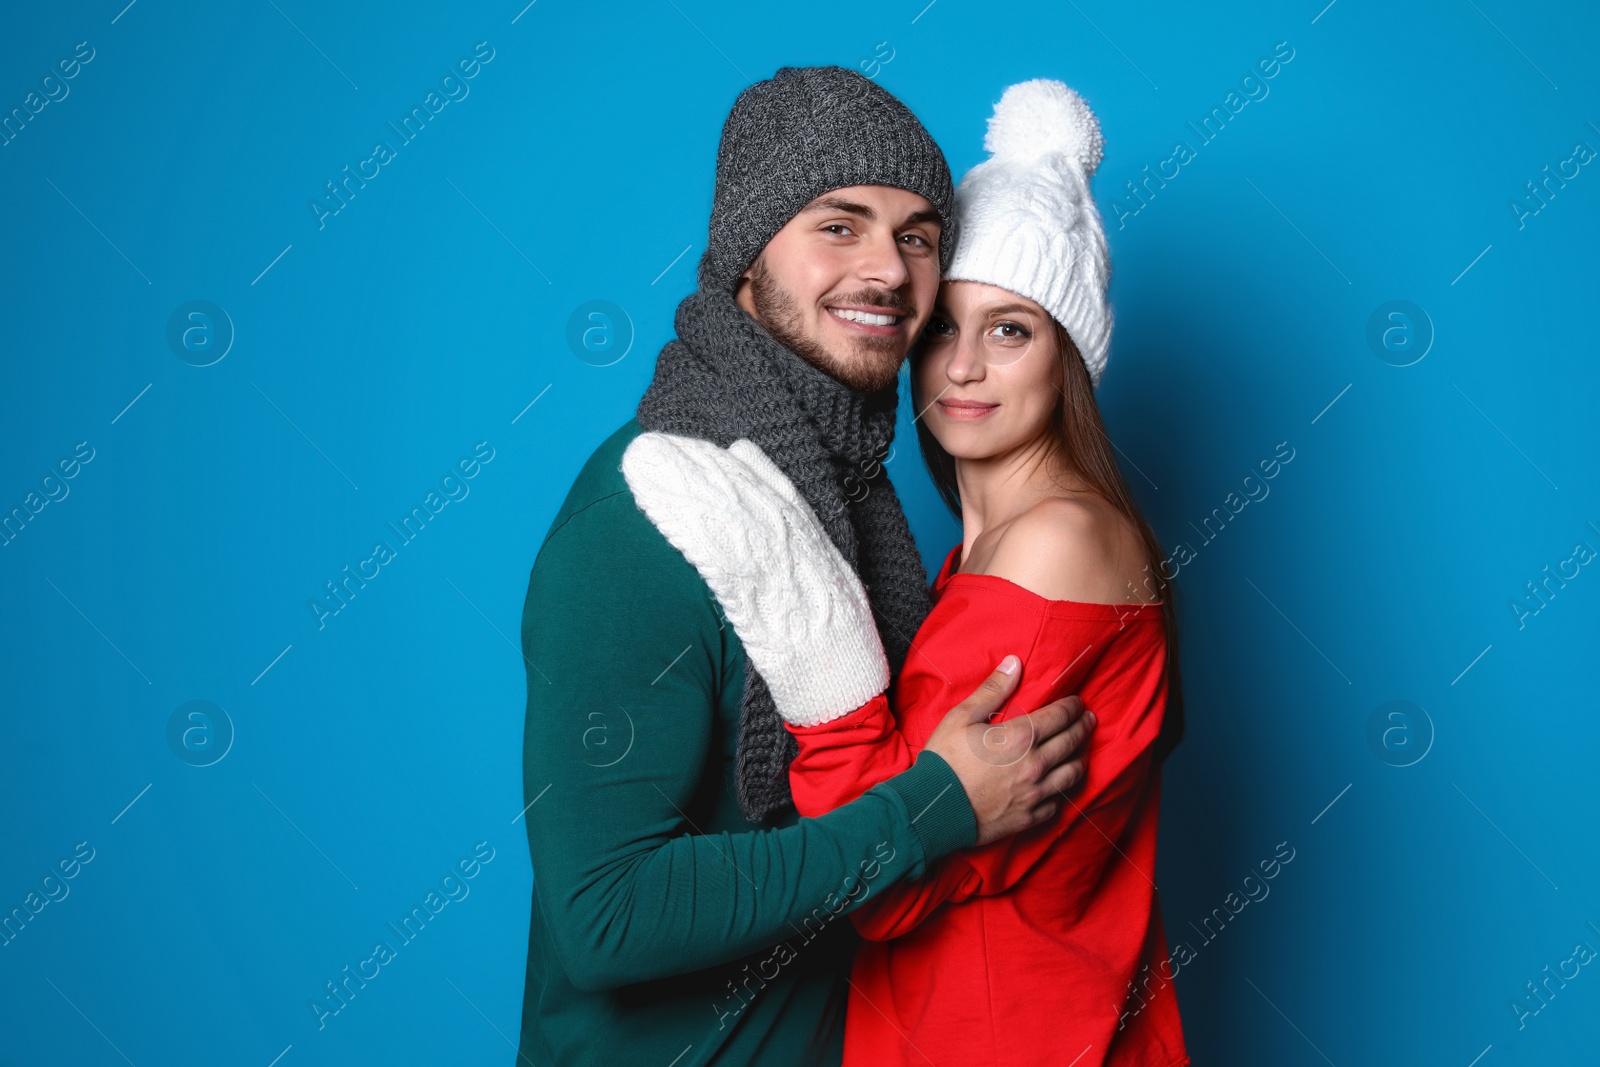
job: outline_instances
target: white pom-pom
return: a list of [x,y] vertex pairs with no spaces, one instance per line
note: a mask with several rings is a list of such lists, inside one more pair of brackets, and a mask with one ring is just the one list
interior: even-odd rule
[[1006,89],[989,122],[983,147],[997,157],[1028,158],[1049,154],[1064,154],[1076,160],[1086,176],[1092,176],[1103,156],[1103,139],[1098,121],[1089,106],[1078,93],[1058,80],[1035,79],[1013,85]]

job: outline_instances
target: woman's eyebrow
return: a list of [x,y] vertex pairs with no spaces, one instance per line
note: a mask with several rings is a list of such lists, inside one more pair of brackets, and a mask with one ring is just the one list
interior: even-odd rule
[[986,307],[979,310],[989,315],[998,314],[1011,314],[1019,313],[1033,315],[1035,310],[1019,303],[1009,303]]

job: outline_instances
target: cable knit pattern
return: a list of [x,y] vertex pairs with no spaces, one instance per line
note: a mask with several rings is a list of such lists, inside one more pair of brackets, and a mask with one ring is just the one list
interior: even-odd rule
[[[871,394],[856,392],[777,342],[722,289],[702,289],[683,299],[676,313],[677,339],[664,346],[657,359],[654,377],[635,415],[645,430],[698,438],[726,447],[742,437],[753,441],[804,498],[843,559],[855,570],[866,590],[891,674],[897,674],[930,607],[927,576],[893,485],[881,465],[894,439],[897,384]],[[792,806],[787,769],[799,750],[783,723],[761,671],[753,662],[744,676],[735,778],[741,810],[754,823]],[[765,582],[786,581],[782,574],[767,574]]]
[[647,432],[632,440],[622,458],[622,470],[640,508],[706,580],[767,684],[782,718],[797,726],[815,726],[850,713],[889,687],[888,667],[864,588],[796,489],[754,443],[741,438],[728,450],[701,439]]
[[1111,269],[1103,222],[1090,190],[1090,182],[1103,157],[1104,143],[1097,117],[1080,95],[1058,80],[1036,79],[1009,86],[993,111],[984,145],[992,155],[966,173],[956,191],[957,247],[943,276],[945,281],[965,280],[994,285],[1033,299],[1065,327],[1082,355],[1093,385],[1098,385],[1107,364],[1113,319],[1107,297]]

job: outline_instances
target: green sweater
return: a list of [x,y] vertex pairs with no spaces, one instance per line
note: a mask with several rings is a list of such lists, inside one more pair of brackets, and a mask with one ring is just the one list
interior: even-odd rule
[[878,889],[925,872],[935,859],[976,842],[976,817],[951,767],[928,751],[911,768],[820,819],[801,819],[791,811],[770,827],[748,823],[737,805],[734,772],[746,653],[704,580],[637,507],[620,469],[622,451],[643,429],[631,419],[599,446],[577,476],[536,557],[524,609],[522,638],[528,686],[524,747],[524,796],[534,889],[518,1064],[764,1065],[839,1064],[846,980],[857,937],[845,914]]

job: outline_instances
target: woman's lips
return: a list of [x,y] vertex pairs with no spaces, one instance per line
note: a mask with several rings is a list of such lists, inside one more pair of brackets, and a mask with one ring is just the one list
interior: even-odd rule
[[937,402],[942,411],[947,417],[957,420],[973,420],[982,418],[997,408],[999,404],[990,404],[973,401],[947,400],[942,399]]

